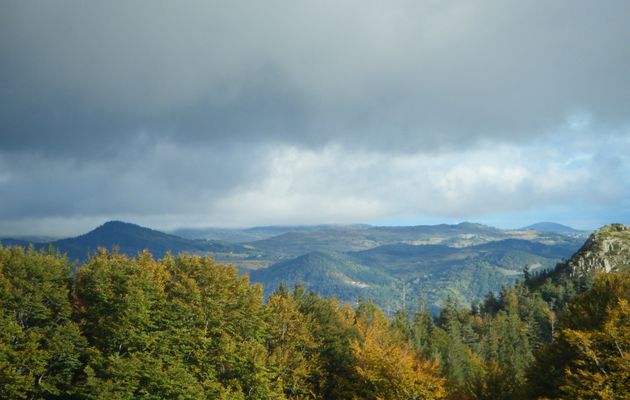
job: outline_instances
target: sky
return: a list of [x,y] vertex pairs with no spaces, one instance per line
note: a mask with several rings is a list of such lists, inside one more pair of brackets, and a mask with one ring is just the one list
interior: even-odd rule
[[66,235],[84,232],[114,218],[166,230],[181,227],[236,227],[283,224],[357,223],[404,225],[474,221],[510,229],[541,221],[554,221],[589,230],[610,222],[630,223],[630,1],[345,0],[191,1],[4,1],[0,3],[0,235]]

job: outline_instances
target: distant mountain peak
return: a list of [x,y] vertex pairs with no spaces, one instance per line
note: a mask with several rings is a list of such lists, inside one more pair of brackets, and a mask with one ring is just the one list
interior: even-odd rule
[[153,229],[147,228],[133,223],[117,220],[108,221],[92,230],[94,231],[106,229],[108,230],[113,229],[139,229],[144,230],[153,231]]
[[119,220],[110,220],[101,225],[102,226],[139,226],[139,225],[128,222],[123,221]]
[[156,230],[132,223],[116,220],[105,222],[105,223],[86,233],[81,236],[109,235],[140,236],[147,238],[153,237],[156,238],[171,238],[182,239],[181,237]]
[[564,225],[558,223],[545,221],[546,222],[541,222],[537,223],[521,228],[521,230],[533,230],[541,232],[562,233],[576,233],[580,232],[580,231],[568,226]]
[[459,223],[458,222],[457,226],[462,227],[490,227],[488,226],[480,223],[476,223],[467,221],[464,221]]
[[107,222],[84,234],[76,237],[59,240],[50,243],[54,247],[67,254],[71,260],[85,260],[87,256],[100,247],[108,249],[118,248],[118,252],[132,256],[145,249],[150,251],[155,257],[161,257],[168,252],[176,254],[182,252],[197,254],[204,254],[214,251],[231,251],[227,247],[241,248],[237,245],[224,245],[208,241],[190,240],[128,222],[114,220]]

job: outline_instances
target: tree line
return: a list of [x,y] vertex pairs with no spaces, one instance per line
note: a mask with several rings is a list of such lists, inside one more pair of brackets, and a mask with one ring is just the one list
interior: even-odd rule
[[627,274],[606,274],[593,279],[573,279],[562,273],[526,274],[525,280],[467,310],[448,300],[436,318],[421,299],[414,311],[400,310],[389,319],[368,299],[351,306],[297,287],[290,289],[282,286],[265,301],[261,286],[253,285],[232,266],[218,264],[208,257],[167,255],[158,261],[145,251],[132,258],[102,249],[77,269],[54,250],[0,248],[0,399],[287,399],[373,400],[450,399],[627,399],[630,380],[630,280]]

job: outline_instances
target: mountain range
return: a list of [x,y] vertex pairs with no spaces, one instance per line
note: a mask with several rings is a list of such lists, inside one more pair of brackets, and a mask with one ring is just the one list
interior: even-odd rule
[[13,239],[0,240],[4,246],[31,244],[37,248],[53,247],[79,264],[101,247],[132,256],[146,249],[156,257],[161,257],[168,252],[210,255],[220,262],[236,264],[243,273],[248,273],[252,281],[263,285],[267,296],[284,283],[290,287],[299,284],[326,295],[335,295],[343,301],[355,302],[360,297],[371,298],[384,309],[397,309],[422,296],[434,310],[449,296],[464,304],[479,301],[484,295],[518,279],[526,266],[533,271],[550,268],[569,257],[581,246],[586,237],[585,233],[555,224],[542,223],[518,230],[504,230],[480,224],[469,223],[409,226],[336,225],[259,227],[243,229],[192,229],[175,231],[186,237],[159,231],[120,221],[110,221],[83,235],[42,243]]
[[250,271],[251,280],[263,284],[266,294],[271,294],[282,282],[290,287],[299,283],[310,289],[328,295],[335,295],[342,300],[353,302],[360,297],[371,298],[384,309],[392,310],[411,305],[421,296],[433,310],[438,310],[445,298],[450,297],[462,304],[481,300],[488,292],[494,292],[522,277],[523,269],[527,267],[533,272],[550,268],[570,256],[579,248],[581,243],[576,241],[572,244],[546,244],[520,239],[507,239],[464,247],[451,247],[444,245],[412,245],[403,243],[383,245],[366,250],[341,253],[316,251],[274,264],[267,268]]

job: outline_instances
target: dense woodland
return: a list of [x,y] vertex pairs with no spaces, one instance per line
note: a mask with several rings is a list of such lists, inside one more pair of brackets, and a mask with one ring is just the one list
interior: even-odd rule
[[389,319],[368,299],[351,306],[302,289],[281,287],[265,301],[262,287],[252,284],[233,267],[216,263],[211,258],[183,255],[155,260],[147,251],[134,258],[101,250],[78,269],[53,250],[0,248],[0,399],[340,399],[630,399],[630,276],[624,272],[574,278],[559,268],[536,276],[526,273],[524,281],[487,297],[485,301],[466,310],[450,299],[435,318],[421,298],[412,313],[402,309]]

